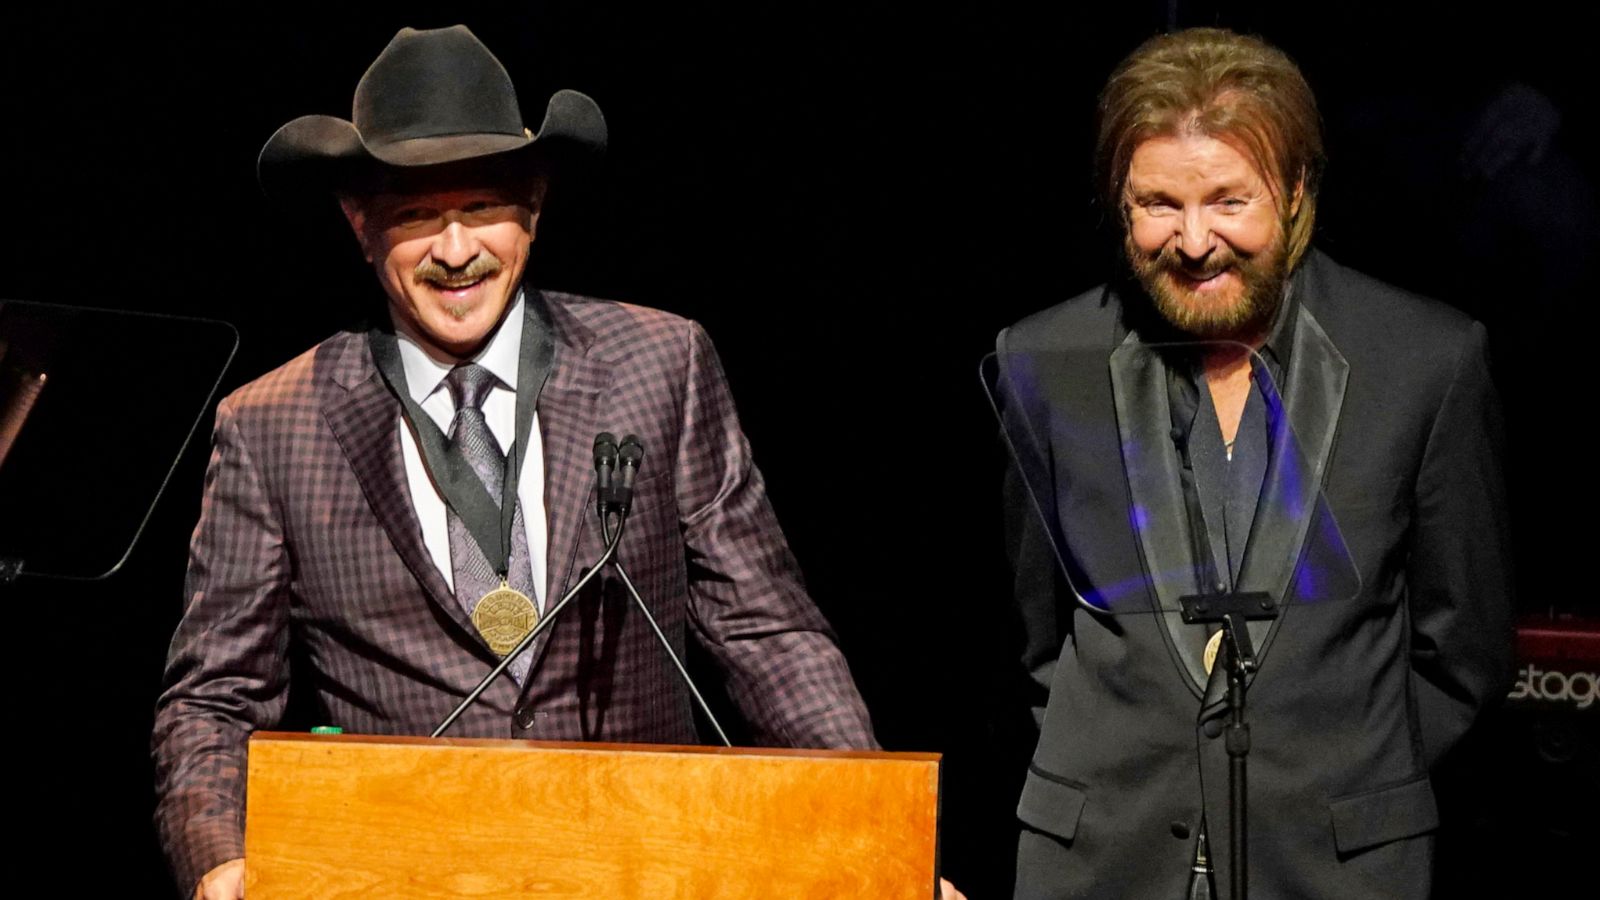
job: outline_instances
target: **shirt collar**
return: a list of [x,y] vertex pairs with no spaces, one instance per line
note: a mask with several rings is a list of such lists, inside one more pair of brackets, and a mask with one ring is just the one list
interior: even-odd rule
[[[511,307],[486,345],[470,361],[487,368],[507,389],[516,390],[525,307],[523,291],[519,288]],[[396,333],[408,391],[414,402],[420,404],[440,388],[454,365],[439,362],[427,354],[415,340],[397,328]]]
[[1274,380],[1281,390],[1284,376],[1287,372],[1295,325],[1298,315],[1298,300],[1297,277],[1291,276],[1285,283],[1283,297],[1266,340],[1258,353],[1268,365]]
[[[1285,282],[1283,299],[1276,312],[1266,340],[1257,353],[1276,389],[1281,394],[1285,384],[1299,303],[1296,274]],[[1185,363],[1168,366],[1169,390],[1169,407],[1172,419],[1174,439],[1187,440],[1197,414],[1199,402],[1200,360],[1194,355],[1185,355]]]

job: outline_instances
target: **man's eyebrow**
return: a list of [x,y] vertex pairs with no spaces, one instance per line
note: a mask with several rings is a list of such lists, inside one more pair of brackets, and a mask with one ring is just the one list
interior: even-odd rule
[[1164,190],[1157,188],[1152,188],[1140,190],[1135,189],[1130,186],[1127,192],[1130,198],[1136,202],[1147,202],[1155,200],[1161,200],[1170,199],[1170,195]]
[[1228,183],[1214,189],[1207,194],[1208,199],[1213,200],[1228,196],[1239,196],[1251,193],[1248,184],[1234,183]]

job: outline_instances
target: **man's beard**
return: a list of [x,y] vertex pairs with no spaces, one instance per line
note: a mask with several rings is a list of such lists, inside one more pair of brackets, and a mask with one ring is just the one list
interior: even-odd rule
[[[1204,340],[1235,340],[1247,343],[1264,336],[1281,302],[1288,273],[1283,233],[1281,229],[1269,246],[1254,254],[1242,257],[1222,242],[1199,269],[1185,269],[1173,242],[1154,255],[1142,252],[1134,245],[1130,235],[1125,235],[1124,248],[1130,267],[1162,318],[1180,331]],[[1192,281],[1200,281],[1231,269],[1239,276],[1241,291],[1227,306],[1217,306],[1218,300],[1184,286]]]

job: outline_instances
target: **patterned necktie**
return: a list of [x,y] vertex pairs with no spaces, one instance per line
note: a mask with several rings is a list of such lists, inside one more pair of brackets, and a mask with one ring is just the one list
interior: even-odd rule
[[[491,372],[474,362],[455,367],[446,377],[445,384],[455,404],[455,411],[448,437],[458,447],[497,505],[502,497],[506,457],[489,427],[481,407],[497,380]],[[458,601],[470,616],[478,601],[487,593],[500,587],[501,580],[459,516],[451,509],[448,519],[454,589]],[[508,576],[509,585],[537,602],[521,506],[518,500],[514,509],[512,528],[512,547]],[[531,663],[532,652],[523,652],[508,668],[519,684],[524,683]]]

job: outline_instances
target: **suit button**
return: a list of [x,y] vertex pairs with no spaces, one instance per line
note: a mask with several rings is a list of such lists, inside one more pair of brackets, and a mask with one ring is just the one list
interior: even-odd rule
[[1222,734],[1224,728],[1224,724],[1220,718],[1213,718],[1204,722],[1201,727],[1202,732],[1207,738],[1214,739],[1218,737]]
[[1181,839],[1186,839],[1190,837],[1191,832],[1188,823],[1181,821],[1173,821],[1170,825],[1171,834],[1176,838]]
[[514,714],[514,719],[519,728],[526,730],[532,728],[536,715],[531,707],[519,707]]

